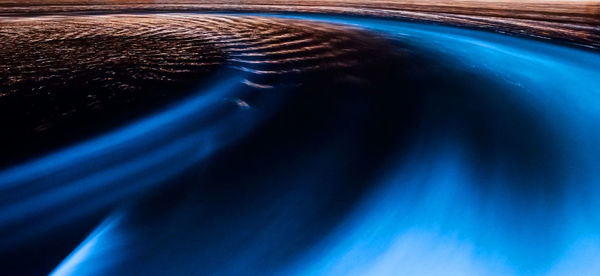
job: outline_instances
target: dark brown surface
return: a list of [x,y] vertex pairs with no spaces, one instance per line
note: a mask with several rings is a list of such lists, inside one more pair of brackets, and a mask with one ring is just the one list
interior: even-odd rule
[[[0,128],[6,130],[0,138],[1,164],[8,164],[93,135],[126,123],[199,89],[216,74],[225,70],[233,70],[250,75],[243,83],[254,89],[270,89],[282,82],[293,86],[298,84],[293,76],[318,71],[330,70],[337,72],[353,67],[363,55],[356,52],[365,51],[359,31],[332,25],[270,18],[203,15],[116,15],[7,18],[1,21],[0,46],[4,51],[0,52]],[[242,106],[248,103],[233,101]]]
[[586,47],[600,48],[600,1],[570,0],[502,0],[498,1],[488,0],[464,0],[460,1],[438,0],[413,1],[405,0],[377,0],[373,1],[343,0],[312,0],[274,1],[256,0],[244,1],[222,0],[164,0],[160,1],[138,0],[117,1],[61,0],[46,1],[36,0],[19,1],[9,0],[0,0],[0,15],[6,16],[40,14],[73,13],[147,12],[154,11],[223,11],[298,12],[350,14],[397,18],[449,24],[528,36],[559,40]]

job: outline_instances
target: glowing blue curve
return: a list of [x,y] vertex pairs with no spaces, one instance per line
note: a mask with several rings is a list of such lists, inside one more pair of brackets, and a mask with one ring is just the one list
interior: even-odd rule
[[[231,73],[216,81],[214,85],[164,110],[123,128],[89,141],[65,149],[33,161],[0,172],[0,201],[4,205],[0,211],[0,231],[28,220],[35,219],[36,225],[11,234],[11,238],[0,241],[0,248],[9,246],[50,229],[114,204],[127,197],[142,193],[157,184],[163,183],[221,147],[231,142],[250,129],[258,120],[258,113],[250,109],[237,108],[226,98],[234,98],[243,91],[240,84],[244,77],[243,73]],[[215,120],[214,114],[225,109],[232,109],[227,116]]]
[[[399,160],[395,168],[382,177],[380,188],[372,193],[335,231],[294,263],[285,265],[280,274],[303,275],[516,275],[589,275],[600,270],[600,206],[598,201],[584,201],[598,198],[600,177],[600,126],[600,55],[591,52],[496,34],[441,26],[349,17],[306,15],[269,15],[279,17],[344,24],[372,30],[427,51],[439,57],[440,61],[494,77],[513,87],[512,93],[521,100],[532,104],[538,116],[551,123],[561,135],[560,145],[568,151],[563,161],[569,165],[569,177],[563,180],[566,188],[558,205],[546,210],[551,205],[543,200],[526,203],[516,202],[501,187],[486,198],[469,189],[467,183],[477,180],[469,159],[462,150],[461,143],[450,138],[433,145],[426,143],[413,149],[413,154]],[[96,262],[127,243],[119,235],[126,235],[109,226],[102,226],[53,272],[58,275],[100,273],[110,264]],[[501,183],[508,181],[500,172],[488,181]],[[498,221],[511,221],[517,223],[508,228],[498,225]],[[96,240],[104,240],[102,247],[94,245]],[[230,271],[235,270],[236,264],[232,262]]]
[[[566,163],[572,164],[565,185],[564,197],[558,206],[535,199],[528,205],[520,205],[504,191],[498,189],[496,196],[483,198],[465,184],[480,181],[472,176],[477,173],[462,149],[460,142],[449,139],[436,145],[425,145],[414,149],[415,155],[411,158],[399,160],[397,172],[384,177],[380,190],[371,195],[338,230],[284,273],[303,275],[564,275],[590,275],[600,270],[600,215],[590,214],[590,210],[600,210],[598,203],[585,201],[599,197],[600,169],[600,129],[597,124],[600,120],[600,57],[597,53],[498,34],[442,26],[372,19],[318,16],[287,15],[283,17],[347,24],[383,33],[387,36],[426,51],[445,62],[491,76],[513,87],[514,95],[534,108],[537,115],[554,124],[570,154],[562,157]],[[512,225],[516,229],[528,229],[522,234],[497,225],[496,221],[514,221],[525,225]],[[530,221],[515,219],[514,212],[525,212],[533,208],[534,215],[522,213]],[[544,239],[556,237],[544,233],[558,231],[558,241]],[[509,181],[500,175],[490,181]],[[555,220],[563,222],[554,225]]]

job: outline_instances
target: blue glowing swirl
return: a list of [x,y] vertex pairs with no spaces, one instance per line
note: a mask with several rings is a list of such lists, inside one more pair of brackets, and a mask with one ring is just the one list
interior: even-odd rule
[[211,118],[217,112],[222,112],[223,107],[234,106],[224,99],[233,98],[243,91],[239,87],[244,75],[237,73],[229,73],[214,85],[201,91],[196,95],[170,107],[165,110],[133,124],[87,142],[67,148],[39,159],[0,172],[0,190],[2,194],[3,209],[0,213],[0,230],[23,222],[35,220],[35,227],[31,227],[12,236],[10,240],[4,240],[0,245],[6,247],[57,226],[62,225],[138,194],[166,181],[235,139],[248,130],[259,121],[256,113],[248,109],[233,108],[229,115],[217,120]]
[[[600,160],[600,55],[592,52],[525,39],[459,28],[376,19],[306,15],[264,15],[355,26],[375,32],[435,56],[440,62],[499,80],[513,98],[525,103],[550,132],[560,155],[560,170],[522,181],[532,185],[526,187],[506,171],[512,164],[496,164],[482,177],[459,135],[449,132],[433,138],[425,131],[421,135],[423,139],[405,155],[395,158],[370,192],[333,230],[294,259],[267,271],[277,274],[297,275],[592,275],[600,270],[600,208],[599,204]],[[209,121],[211,108],[235,91],[235,79],[220,82],[202,93],[132,126],[30,163],[0,173],[0,188],[3,202],[8,202],[0,213],[0,227],[47,212],[58,214],[29,231],[42,231],[51,224],[84,215],[91,210],[119,200],[163,182],[246,133],[263,117],[249,111],[239,110],[219,121]],[[77,275],[106,274],[136,254],[127,251],[145,241],[118,226],[126,215],[119,212],[109,217],[68,257],[53,271],[54,275]],[[242,275],[266,264],[256,259],[281,238],[277,232],[266,229],[267,234],[238,254],[234,254],[220,273],[226,275]],[[307,167],[302,174],[290,175],[289,181],[311,182],[330,173]],[[303,211],[282,209],[291,214],[276,218],[273,223],[302,219]],[[522,189],[537,195],[522,201],[512,189]],[[97,193],[95,200],[81,204],[76,198],[86,193]],[[486,183],[489,190],[485,193],[472,189],[472,183]],[[194,260],[194,251],[187,251],[184,260]],[[182,268],[172,273],[185,274],[191,272]],[[501,116],[511,116],[509,109]],[[489,93],[483,90],[469,93]],[[66,183],[55,187],[52,183]]]

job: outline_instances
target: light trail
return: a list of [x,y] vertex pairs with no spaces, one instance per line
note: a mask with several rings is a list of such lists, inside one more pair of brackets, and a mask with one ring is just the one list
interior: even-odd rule
[[[485,121],[499,137],[486,137],[500,144],[527,141],[514,147],[514,152],[502,147],[490,153],[490,161],[472,156],[471,142],[464,133],[477,118],[456,117],[440,123],[429,117],[415,135],[419,142],[404,155],[392,155],[385,168],[371,184],[373,189],[330,231],[291,260],[271,265],[260,257],[274,255],[290,241],[309,227],[305,225],[296,231],[284,232],[284,225],[303,222],[314,211],[309,207],[328,199],[320,187],[307,188],[321,180],[336,181],[331,175],[347,175],[350,171],[331,165],[345,148],[307,152],[311,164],[297,170],[280,170],[278,175],[266,168],[262,180],[285,184],[293,195],[277,197],[268,225],[261,224],[264,214],[259,212],[243,220],[243,224],[223,244],[240,239],[249,242],[240,246],[243,250],[227,253],[228,259],[220,263],[215,256],[216,274],[235,275],[257,272],[298,275],[449,275],[544,275],[591,274],[599,269],[600,257],[600,207],[598,203],[600,174],[600,127],[600,56],[596,53],[530,40],[458,28],[355,17],[275,14],[262,16],[347,25],[371,31],[419,50],[447,68],[463,68],[474,75],[482,75],[495,81],[502,89],[464,91],[467,95],[456,102],[442,101],[432,108],[448,117],[454,116],[453,110],[462,107],[459,102],[473,100]],[[131,262],[140,265],[140,255],[154,261],[167,251],[171,254],[162,264],[146,263],[151,268],[171,268],[174,274],[202,273],[203,267],[193,262],[210,262],[200,257],[223,249],[214,244],[198,247],[190,246],[184,237],[173,238],[191,219],[192,213],[176,213],[135,232],[125,223],[135,210],[124,210],[107,219],[66,259],[52,273],[56,275],[78,274],[107,274],[123,271]],[[213,151],[212,147],[188,161],[179,159],[179,154],[197,146],[196,142],[206,137],[212,146],[218,140],[204,134],[231,130],[231,120],[211,122],[211,126],[192,133],[189,140],[177,138],[172,146],[146,155],[146,146],[138,147],[143,153],[131,159],[132,166],[114,170],[119,179],[137,179],[139,172],[149,170],[166,178],[172,175],[169,169],[160,173],[152,169],[153,161],[184,168]],[[187,119],[216,99],[211,97],[212,101],[198,100],[168,110],[166,114],[151,118],[147,128],[157,135],[171,135],[173,126],[164,121],[188,123]],[[116,135],[125,139],[100,139],[101,143],[84,144],[81,156],[74,153],[51,172],[70,174],[57,169],[99,154],[97,150],[113,150],[125,142],[135,146],[144,132],[134,127]],[[0,187],[45,175],[44,169],[54,167],[54,155],[37,163],[1,173],[0,179],[7,179]],[[494,101],[498,91],[524,105],[545,131],[538,132],[513,125],[524,121],[514,106]],[[214,88],[219,97],[234,88],[223,81]],[[309,198],[311,203],[294,205],[294,197]],[[538,158],[528,159],[529,150],[542,155]],[[249,229],[257,229],[260,235],[247,237]],[[98,184],[107,176],[100,173]],[[15,209],[15,213],[25,211],[24,207]],[[525,133],[512,133],[517,128]],[[163,179],[150,174],[151,179]],[[5,213],[0,218],[13,216]]]

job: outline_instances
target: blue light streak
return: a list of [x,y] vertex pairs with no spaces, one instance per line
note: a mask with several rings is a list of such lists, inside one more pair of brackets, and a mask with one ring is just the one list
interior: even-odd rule
[[[24,164],[0,172],[0,201],[4,203],[0,215],[0,231],[23,222],[35,220],[35,226],[11,234],[11,238],[0,241],[0,248],[8,247],[56,227],[114,205],[124,199],[141,194],[170,179],[225,145],[233,141],[251,129],[259,120],[259,113],[235,107],[225,99],[243,92],[240,82],[246,77],[242,74],[229,73],[225,78],[217,81],[215,85],[199,92],[193,96],[164,110],[116,131]],[[232,109],[227,116],[214,120],[214,114],[225,109]]]
[[[310,15],[268,15],[279,17],[350,25],[374,31],[427,52],[448,64],[501,80],[520,101],[527,102],[537,116],[557,135],[556,146],[562,149],[563,172],[557,180],[551,176],[535,179],[534,197],[523,201],[511,189],[516,179],[506,172],[506,164],[496,164],[483,178],[459,138],[450,133],[437,139],[423,138],[423,143],[414,147],[409,155],[400,157],[381,178],[377,188],[364,199],[337,228],[291,264],[283,264],[279,274],[307,275],[591,275],[600,270],[600,207],[598,202],[600,177],[600,86],[600,55],[582,50],[496,34],[449,27],[375,19]],[[171,142],[173,129],[189,127],[186,120],[200,113],[233,89],[231,82],[221,82],[207,93],[157,116],[109,135],[25,165],[0,173],[0,191],[52,176],[70,185],[52,188],[52,193],[35,194],[25,203],[16,203],[0,213],[0,226],[25,215],[58,206],[107,183],[136,181],[132,187],[147,187],[165,180],[222,145],[217,138],[223,127],[239,118],[209,123],[199,131]],[[119,221],[109,219],[110,223],[100,225],[53,273],[57,275],[101,274],[120,261],[123,247],[136,239],[117,227]],[[556,181],[563,189],[556,197],[543,194]],[[83,167],[74,172],[61,170],[85,162],[98,162],[99,166]],[[486,183],[490,190],[486,194],[472,189],[474,183]],[[113,167],[108,160],[123,157],[128,161]],[[105,155],[119,150],[127,151],[118,157]],[[241,274],[232,261],[230,274]],[[199,152],[182,159],[190,150],[199,148]],[[92,207],[113,199],[99,199],[101,203],[91,202]],[[125,189],[119,199],[132,194]],[[149,170],[154,174],[138,177]],[[157,171],[157,165],[170,165]],[[84,185],[85,191],[77,190]]]
[[[596,53],[498,34],[441,26],[381,20],[338,17],[291,15],[285,17],[351,25],[375,31],[425,51],[445,62],[493,77],[512,87],[511,92],[521,101],[529,103],[537,115],[559,134],[558,146],[565,149],[565,155],[559,157],[566,163],[564,179],[546,179],[549,189],[552,181],[558,181],[564,190],[557,199],[544,196],[544,183],[534,184],[542,187],[526,202],[519,201],[509,187],[514,180],[506,175],[501,165],[488,179],[476,179],[477,169],[463,151],[464,145],[447,136],[445,141],[413,148],[413,158],[398,160],[397,174],[388,175],[377,192],[372,195],[329,237],[284,273],[303,275],[592,275],[599,271],[600,255],[600,216],[592,210],[598,210],[597,198],[599,194],[600,166],[600,129],[597,124],[600,120],[600,56]],[[484,196],[465,183],[487,183],[495,189]]]

